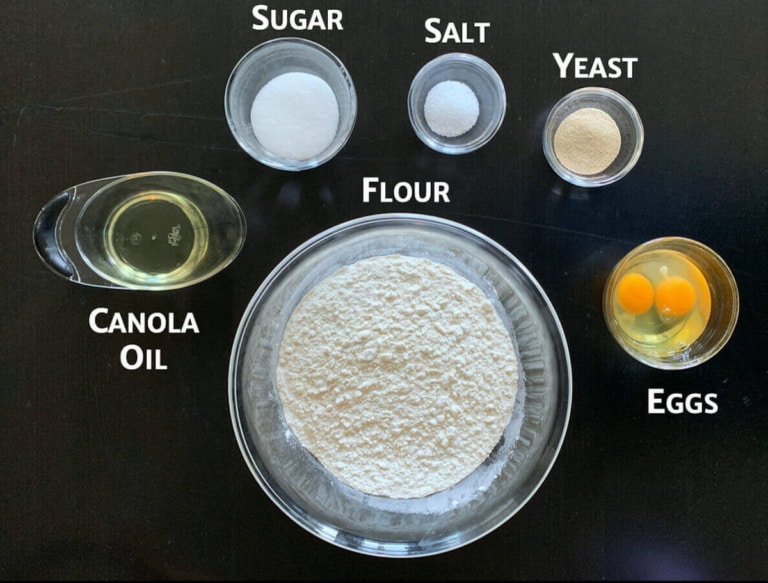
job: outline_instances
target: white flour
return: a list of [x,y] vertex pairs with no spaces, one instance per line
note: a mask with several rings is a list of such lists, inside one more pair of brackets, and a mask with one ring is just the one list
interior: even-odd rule
[[510,336],[486,295],[475,285],[446,266],[426,259],[389,255],[362,260],[343,268],[322,281],[303,298],[289,319],[280,348],[277,372],[277,386],[286,420],[302,444],[337,478],[362,492],[394,498],[420,498],[451,487],[476,469],[492,451],[510,420],[518,382],[518,364]]

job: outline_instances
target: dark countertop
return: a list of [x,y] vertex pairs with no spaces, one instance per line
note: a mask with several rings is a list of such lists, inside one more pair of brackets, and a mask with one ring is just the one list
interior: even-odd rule
[[[240,57],[259,42],[288,33],[253,31],[252,2],[5,0],[0,25],[0,181],[2,290],[0,368],[0,578],[193,579],[768,579],[768,303],[768,193],[766,189],[768,3],[755,1],[404,2],[312,2],[310,7],[343,9],[344,31],[297,31],[333,50],[349,69],[358,91],[360,113],[351,140],[336,158],[316,170],[293,174],[262,167],[238,148],[224,119],[223,92],[229,72]],[[573,364],[573,406],[566,440],[549,477],[521,512],[486,537],[451,553],[415,560],[382,560],[337,549],[299,528],[267,498],[249,472],[234,440],[227,400],[227,369],[235,331],[251,295],[280,259],[309,237],[347,219],[387,211],[422,212],[462,222],[499,242],[523,262],[546,290],[563,324]],[[241,255],[225,271],[193,287],[158,294],[86,288],[57,277],[38,260],[30,238],[36,213],[54,195],[80,182],[143,170],[172,170],[194,174],[219,185],[236,198],[247,215],[249,236]],[[599,306],[603,284],[612,266],[636,244],[663,235],[682,235],[708,244],[727,260],[739,284],[742,314],[730,343],[711,361],[688,371],[662,372],[631,360],[610,337]],[[571,89],[591,84],[613,87],[634,102],[646,127],[646,145],[636,168],[615,185],[589,190],[567,187],[548,169],[539,139],[548,109]],[[430,151],[416,138],[407,120],[406,97],[412,76],[431,58],[455,50],[477,54],[496,67],[507,87],[508,109],[502,129],[486,147],[464,157]],[[194,312],[201,333],[134,336],[96,334],[88,328],[88,314],[98,306],[117,312]],[[451,204],[363,204],[361,180],[369,175],[392,181],[449,181]],[[632,79],[560,79],[552,52],[594,57],[638,57]],[[648,415],[648,388],[718,394],[719,412],[713,415]],[[423,23],[430,16],[458,22],[491,21],[486,44],[426,44]],[[161,349],[168,371],[126,371],[119,365],[119,350],[130,342]],[[269,6],[303,8],[311,3],[275,2]]]

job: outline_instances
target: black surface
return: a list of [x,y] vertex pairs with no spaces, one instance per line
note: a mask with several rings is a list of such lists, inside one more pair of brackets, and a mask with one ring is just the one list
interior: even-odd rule
[[[0,578],[110,578],[553,579],[768,578],[768,368],[766,130],[768,2],[732,2],[395,2],[313,2],[311,6],[343,8],[344,31],[295,33],[326,45],[346,64],[357,86],[360,109],[354,133],[341,154],[320,169],[294,174],[267,169],[239,150],[223,118],[223,91],[230,70],[247,49],[282,33],[252,31],[251,1],[77,1],[3,0],[0,24],[0,264],[3,290],[0,413]],[[287,253],[311,236],[346,219],[384,211],[423,212],[459,221],[497,240],[527,265],[549,295],[562,321],[572,352],[574,395],[570,426],[559,458],[541,489],[517,515],[485,538],[451,553],[417,560],[385,560],[348,553],[317,539],[293,523],[265,496],[245,466],[233,437],[227,401],[227,363],[238,322],[258,285]],[[80,182],[147,169],[192,173],[220,185],[237,199],[247,215],[249,234],[243,253],[225,271],[195,287],[164,293],[111,291],[76,285],[54,275],[36,256],[31,230],[37,212],[56,194]],[[728,261],[740,286],[742,311],[734,337],[713,360],[686,372],[664,372],[636,363],[611,339],[601,316],[600,297],[608,271],[634,244],[668,234],[692,237],[712,247]],[[615,185],[589,191],[567,187],[548,169],[539,139],[548,109],[568,91],[592,83],[622,91],[638,108],[646,129],[646,145],[636,169]],[[483,56],[500,72],[508,92],[508,112],[498,136],[477,153],[454,158],[428,150],[413,134],[406,114],[406,94],[413,75],[429,59],[454,49]],[[88,328],[88,314],[99,305],[113,312],[194,312],[201,334],[98,335]],[[362,177],[392,181],[449,181],[451,204],[362,204]],[[583,56],[638,57],[634,78],[600,81],[560,79],[551,53],[572,51]],[[648,415],[648,387],[684,392],[717,392],[720,409],[716,415]],[[432,15],[449,21],[491,21],[485,45],[425,44],[423,21]],[[119,366],[119,350],[128,342],[161,349],[168,371],[130,372]],[[275,2],[271,6],[299,8],[307,5]]]

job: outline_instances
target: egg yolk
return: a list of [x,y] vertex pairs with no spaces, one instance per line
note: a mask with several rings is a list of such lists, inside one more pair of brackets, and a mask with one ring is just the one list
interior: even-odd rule
[[629,273],[621,278],[617,285],[616,292],[616,297],[619,304],[624,311],[634,314],[640,314],[646,312],[652,307],[654,298],[654,292],[652,283],[644,276],[638,273]]
[[689,313],[693,308],[696,302],[696,293],[692,284],[687,280],[679,276],[672,276],[666,278],[657,286],[655,304],[662,317],[669,318],[675,318],[683,316]]

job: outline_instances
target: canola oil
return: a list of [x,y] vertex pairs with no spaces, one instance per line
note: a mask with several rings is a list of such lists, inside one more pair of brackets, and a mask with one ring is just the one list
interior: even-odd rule
[[192,273],[208,248],[209,236],[207,222],[199,209],[185,198],[171,192],[152,191],[139,193],[128,199],[114,210],[108,219],[104,232],[105,248],[114,266],[125,279],[136,282],[150,281],[168,283],[182,281]]

